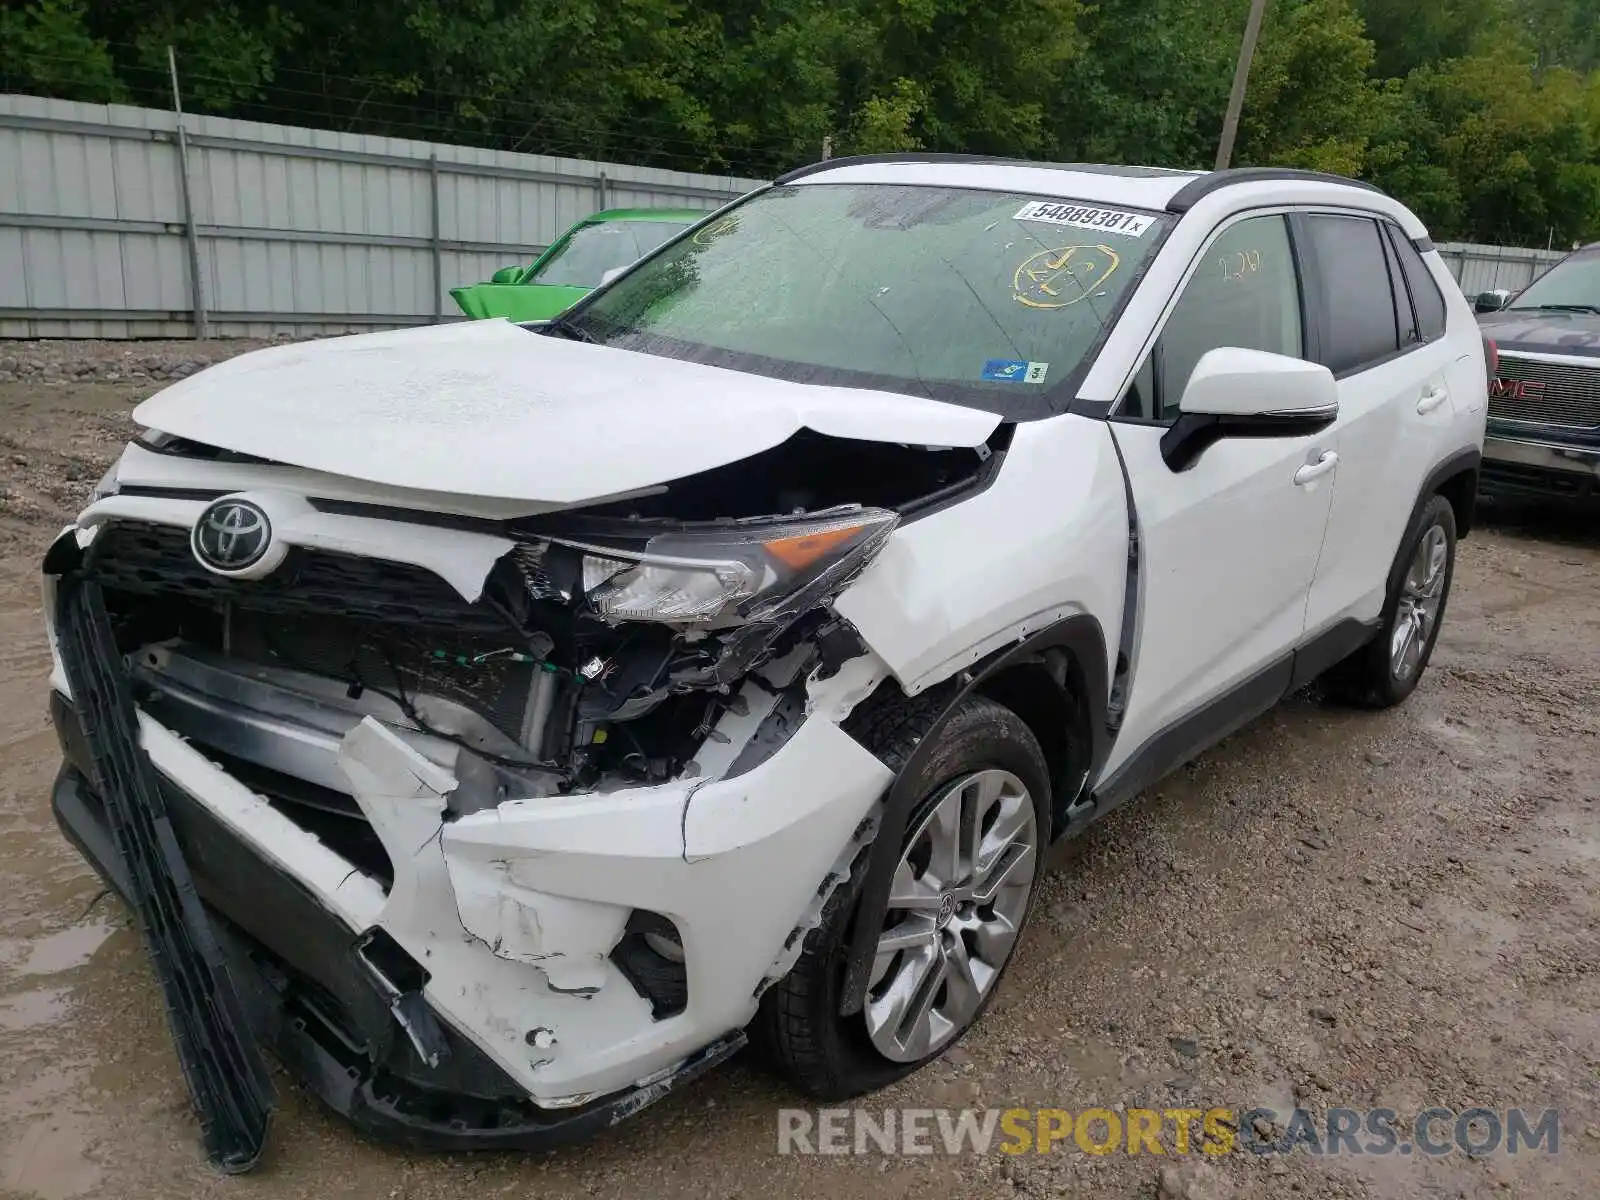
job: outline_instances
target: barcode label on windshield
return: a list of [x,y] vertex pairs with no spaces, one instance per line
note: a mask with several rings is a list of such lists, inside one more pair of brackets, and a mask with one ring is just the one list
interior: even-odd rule
[[1153,222],[1153,218],[1128,212],[1063,203],[1038,201],[1026,204],[1015,215],[1014,219],[1049,223],[1061,226],[1116,233],[1133,237],[1141,237]]

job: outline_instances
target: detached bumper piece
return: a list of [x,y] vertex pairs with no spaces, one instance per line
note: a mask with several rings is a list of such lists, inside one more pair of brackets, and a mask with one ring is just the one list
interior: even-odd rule
[[84,743],[103,804],[111,840],[123,868],[127,900],[138,916],[163,993],[180,1060],[201,1122],[206,1151],[213,1164],[226,1173],[249,1172],[261,1159],[275,1097],[267,1070],[248,1025],[225,958],[199,898],[167,813],[158,776],[139,742],[137,713],[98,584],[69,577],[62,582],[58,623],[62,661],[78,709]]

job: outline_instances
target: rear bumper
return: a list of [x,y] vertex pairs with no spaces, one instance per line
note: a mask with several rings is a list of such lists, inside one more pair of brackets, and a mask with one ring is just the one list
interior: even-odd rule
[[1492,436],[1486,439],[1480,477],[1480,491],[1489,496],[1509,498],[1546,498],[1582,503],[1600,501],[1600,448],[1572,446]]
[[[224,953],[252,1034],[316,1095],[369,1136],[406,1147],[429,1150],[536,1149],[581,1140],[631,1115],[734,1054],[745,1040],[739,1033],[716,1041],[655,1080],[579,1107],[543,1110],[495,1063],[443,1021],[436,1023],[448,1049],[437,1067],[425,1063],[391,1016],[389,1002],[361,961],[351,929],[293,876],[274,868],[196,799],[169,783],[162,788],[172,823]],[[118,895],[128,895],[126,867],[116,851],[104,809],[81,765],[87,761],[76,714],[61,693],[52,693],[51,711],[66,757],[52,791],[52,811],[63,833]]]

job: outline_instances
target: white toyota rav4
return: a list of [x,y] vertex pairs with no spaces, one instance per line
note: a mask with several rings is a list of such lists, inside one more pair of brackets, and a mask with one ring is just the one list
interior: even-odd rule
[[1418,684],[1446,609],[1456,542],[1469,528],[1486,413],[1487,352],[1470,310],[1413,213],[1347,179],[1269,168],[1210,173],[901,155],[831,162],[792,174],[717,213],[547,325],[480,322],[269,348],[170,386],[135,412],[142,433],[45,561],[54,643],[53,709],[65,754],[53,804],[64,831],[141,915],[213,1157],[234,1168],[254,1161],[271,1098],[258,1043],[369,1132],[420,1146],[535,1145],[612,1124],[754,1040],[810,1093],[839,1098],[883,1085],[940,1054],[984,1013],[1029,916],[1045,851],[1310,680],[1362,705],[1395,705]]

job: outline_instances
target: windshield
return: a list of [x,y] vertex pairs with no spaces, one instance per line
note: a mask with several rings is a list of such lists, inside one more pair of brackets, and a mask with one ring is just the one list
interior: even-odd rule
[[686,229],[690,223],[659,220],[615,220],[580,226],[521,282],[596,288],[608,270],[625,267]]
[[819,183],[777,187],[761,192],[590,298],[567,322],[574,332],[606,345],[808,382],[875,387],[965,403],[1017,416],[1043,415],[1046,387],[1068,380],[1098,340],[1159,240],[1165,218],[1126,209],[1011,193],[904,185]]
[[1516,297],[1509,307],[1515,309],[1547,307],[1571,307],[1586,310],[1600,311],[1600,250],[1576,252],[1559,263]]

